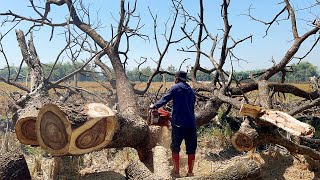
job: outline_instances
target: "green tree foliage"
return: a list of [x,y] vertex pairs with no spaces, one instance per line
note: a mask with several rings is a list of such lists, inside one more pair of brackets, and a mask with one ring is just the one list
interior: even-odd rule
[[[291,68],[286,69],[290,72],[287,72],[286,77],[286,81],[289,82],[307,82],[309,78],[310,77],[319,75],[319,71],[317,66],[315,66],[308,62],[299,62],[301,63],[293,64],[289,67]],[[247,71],[235,72],[234,75],[237,80],[244,79],[250,80],[249,79],[249,75],[252,74],[256,74],[265,70],[256,70],[254,71]],[[282,72],[277,74],[276,74],[269,80],[278,82],[281,81]]]
[[[319,76],[319,71],[317,67],[308,62],[301,62],[297,64],[292,64],[290,68],[287,70],[291,71],[287,73],[286,80],[288,82],[304,82],[308,81],[308,78],[312,76]],[[127,71],[127,75],[130,80],[134,82],[146,82],[151,75],[153,71],[150,67],[140,68],[141,69],[136,68]],[[51,76],[50,80],[53,81],[57,80],[69,74],[75,70],[75,65],[69,62],[64,63],[56,64],[55,68]],[[256,74],[264,70],[254,70],[250,71],[246,71],[234,72],[234,77],[238,80],[250,80],[249,75],[252,74]],[[93,81],[93,80],[89,71],[96,70],[93,68],[89,69],[87,68],[78,75],[78,80],[81,81]],[[154,77],[153,81],[158,82],[163,81],[163,76],[168,83],[174,81],[174,76],[166,74],[161,75],[159,74]],[[198,71],[197,74],[197,81],[212,81],[212,75]],[[19,74],[19,81],[25,81],[28,74],[28,70],[27,67],[22,67]],[[10,66],[10,79],[15,79],[18,71],[18,67]],[[48,75],[54,63],[50,63],[46,65],[43,65],[45,72],[46,76]],[[7,68],[0,70],[0,76],[6,78],[7,78],[9,72]],[[172,65],[171,65],[164,70],[174,74],[178,69]],[[282,74],[278,73],[269,80],[279,82],[281,79]],[[105,80],[104,76],[100,73],[101,74],[95,74],[96,77],[101,80]],[[84,63],[75,63],[77,68],[81,67]],[[72,76],[69,80],[73,80]]]
[[318,76],[319,74],[317,67],[308,62],[301,62],[298,64],[294,64],[291,66],[292,72],[288,73],[287,79],[289,80],[287,81],[298,82],[304,82],[308,81],[308,78],[314,76]]
[[[75,66],[71,63],[68,62],[64,63],[56,64],[54,69],[50,78],[51,81],[55,81],[75,71]],[[18,80],[19,81],[25,81],[27,76],[28,76],[28,67],[24,66],[20,69]],[[78,75],[78,80],[81,81],[91,81],[92,79],[89,73],[85,70]],[[18,73],[18,67],[11,66],[10,69],[10,80],[15,79]],[[53,67],[53,63],[48,63],[50,64],[43,65],[44,71],[47,77]],[[9,70],[6,68],[0,70],[0,76],[6,78],[7,78],[9,74]],[[75,64],[77,68],[81,67],[84,63],[77,63]],[[70,76],[70,80],[74,79]]]

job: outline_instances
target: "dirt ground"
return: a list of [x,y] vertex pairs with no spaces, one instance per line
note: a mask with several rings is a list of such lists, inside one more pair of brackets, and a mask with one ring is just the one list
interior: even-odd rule
[[[239,158],[242,156],[251,156],[254,160],[258,161],[262,168],[262,173],[261,177],[256,179],[272,180],[270,179],[285,180],[295,180],[299,179],[308,180],[313,180],[320,179],[320,163],[311,162],[310,160],[301,155],[293,156],[289,154],[281,153],[277,148],[273,148],[260,153],[249,154],[245,153],[245,154],[240,153],[233,149],[226,150],[218,149],[206,151],[207,152],[201,151],[197,153],[197,160],[195,166],[194,172],[195,176],[198,176],[211,174],[218,170],[223,164],[227,164],[229,160],[235,158]],[[109,163],[95,162],[93,166],[85,168],[80,171],[80,179],[86,179],[84,180],[95,179],[99,180],[106,179],[125,179],[124,172],[127,162],[123,160],[122,162],[123,166],[119,167],[116,161],[114,165],[118,169],[111,172],[108,168],[100,167]],[[181,175],[183,178],[186,174],[187,166],[187,158],[185,154],[181,154]],[[94,160],[97,161],[98,159]]]

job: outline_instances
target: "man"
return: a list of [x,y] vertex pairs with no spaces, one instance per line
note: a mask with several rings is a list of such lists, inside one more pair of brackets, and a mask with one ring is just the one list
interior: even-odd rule
[[180,157],[179,159],[180,146],[183,140],[185,140],[186,148],[186,152],[188,156],[188,172],[187,176],[193,176],[193,169],[195,158],[195,153],[197,145],[196,122],[194,111],[195,99],[195,94],[191,87],[186,83],[187,73],[183,71],[178,71],[175,75],[175,83],[165,95],[156,103],[150,106],[151,109],[155,109],[159,108],[167,103],[171,100],[173,100],[172,125],[172,141],[171,145],[173,166],[172,175],[179,177],[179,165]]

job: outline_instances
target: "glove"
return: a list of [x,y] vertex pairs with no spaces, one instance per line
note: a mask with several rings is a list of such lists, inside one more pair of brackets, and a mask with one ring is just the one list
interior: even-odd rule
[[154,105],[155,104],[152,104],[148,107],[151,109],[156,109]]

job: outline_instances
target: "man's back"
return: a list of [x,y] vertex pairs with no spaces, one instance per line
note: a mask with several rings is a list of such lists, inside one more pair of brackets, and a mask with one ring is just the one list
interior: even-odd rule
[[162,106],[164,104],[173,99],[172,125],[189,128],[193,128],[196,126],[195,121],[194,109],[195,99],[195,94],[191,87],[186,83],[184,82],[179,82],[174,85],[171,88],[155,105],[157,108]]

